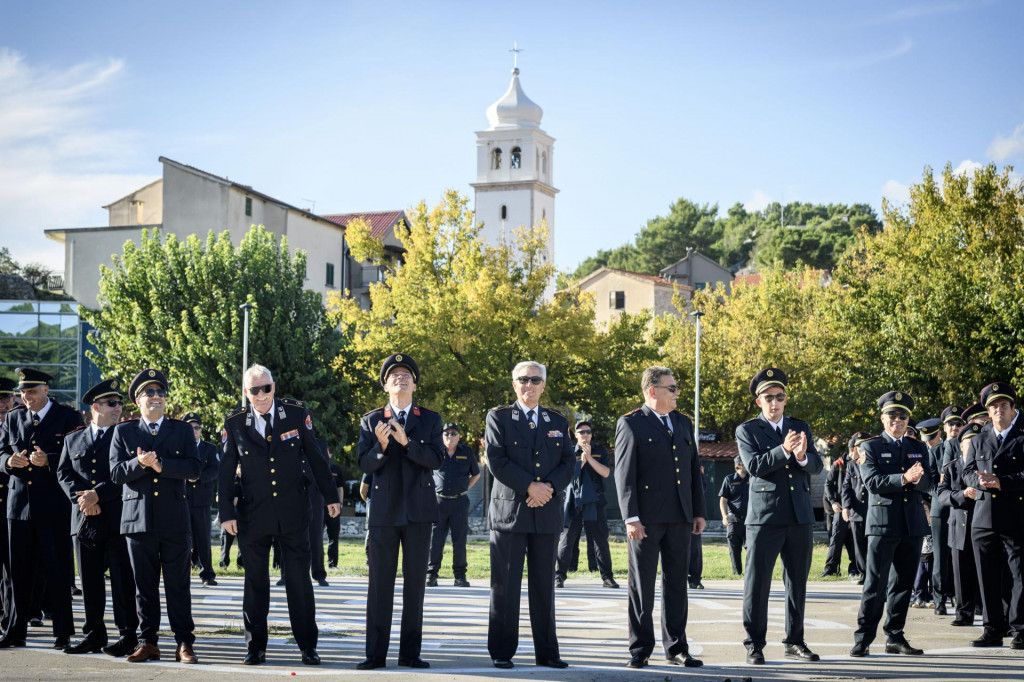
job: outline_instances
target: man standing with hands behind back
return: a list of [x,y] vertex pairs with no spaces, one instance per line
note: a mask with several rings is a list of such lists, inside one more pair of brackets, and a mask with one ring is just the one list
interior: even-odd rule
[[786,590],[786,636],[784,640],[786,658],[804,661],[819,661],[819,656],[808,649],[804,640],[804,618],[807,580],[812,560],[812,524],[814,520],[810,491],[810,476],[822,472],[823,463],[814,446],[809,427],[805,422],[785,416],[787,377],[779,368],[766,368],[755,374],[748,386],[762,414],[736,428],[736,439],[742,461],[750,475],[750,497],[747,521],[747,561],[744,590],[744,626],[746,630],[747,664],[764,665],[763,649],[766,643],[769,594],[774,566],[781,554]]
[[691,535],[702,533],[706,525],[706,505],[699,461],[694,446],[692,421],[675,410],[679,388],[670,368],[653,366],[644,371],[640,382],[645,405],[618,419],[615,440],[615,478],[621,514],[626,524],[628,543],[628,614],[630,659],[627,668],[644,668],[655,646],[653,618],[655,584],[660,557],[662,569],[662,643],[668,664],[699,668],[704,663],[690,655],[685,631],[687,619],[687,580]]

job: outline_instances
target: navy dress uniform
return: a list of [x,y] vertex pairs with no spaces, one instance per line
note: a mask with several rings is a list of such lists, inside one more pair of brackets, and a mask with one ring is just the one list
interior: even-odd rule
[[[860,467],[861,462],[851,460],[847,462],[846,473],[842,484],[841,503],[849,518],[849,529],[854,545],[858,576],[857,583],[863,584],[867,563],[867,541],[866,528],[868,505],[868,493],[865,487]],[[863,442],[873,437],[870,433],[863,431],[854,434],[849,441],[849,448],[859,447]]]
[[[435,583],[441,566],[446,539],[450,531],[452,540],[453,574],[456,584],[460,586],[465,582],[468,565],[466,547],[468,532],[469,499],[468,494],[470,478],[481,474],[476,455],[466,444],[459,442],[454,453],[449,454],[445,447],[440,467],[433,473],[435,491],[438,505],[438,520],[432,527],[430,543],[430,556],[427,567],[427,581]],[[457,424],[447,422],[441,431],[458,431]]]
[[[978,590],[977,571],[970,534],[972,525],[975,500],[963,493],[968,487],[963,478],[965,460],[959,456],[943,465],[938,491],[938,502],[949,509],[948,530],[948,546],[950,550],[956,601],[956,617],[952,624],[958,626],[973,626],[976,606],[980,604]],[[954,442],[968,441],[981,431],[981,425],[973,424],[964,428],[957,439],[949,439]]]
[[[120,532],[126,536],[136,587],[136,605],[140,620],[139,644],[157,647],[161,620],[160,597],[160,581],[162,572],[168,621],[178,647],[177,658],[184,646],[190,651],[195,639],[191,605],[190,576],[190,522],[185,482],[200,475],[201,466],[191,425],[165,416],[151,424],[144,419],[134,419],[122,422],[115,427],[109,457],[111,482],[123,486]],[[146,386],[155,383],[167,390],[168,382],[164,374],[152,368],[139,373],[130,384],[129,394],[135,403]],[[155,452],[162,468],[160,472],[142,465],[137,456],[140,449],[144,452]]]
[[[61,486],[71,502],[71,517],[70,532],[74,539],[82,587],[85,616],[82,642],[66,650],[70,653],[89,653],[102,651],[117,656],[127,655],[136,648],[139,620],[135,605],[134,577],[125,540],[120,531],[123,488],[110,479],[109,453],[115,426],[98,427],[95,423],[73,431],[66,436],[57,474]],[[101,399],[120,400],[119,380],[111,379],[97,384],[83,396],[83,403],[89,405]],[[113,647],[107,647],[108,637],[104,620],[106,601],[106,589],[104,573],[110,569],[111,600],[115,625],[119,633],[119,639]],[[95,491],[101,512],[95,517],[86,517],[77,504],[78,493]],[[85,532],[80,534],[85,522]]]
[[[1012,422],[1004,432],[997,433],[992,422],[983,426],[977,436],[971,439],[963,476],[968,485],[977,489],[971,533],[983,606],[984,631],[982,637],[971,643],[975,646],[1000,646],[1007,627],[1016,632],[1010,647],[1024,650],[1024,563],[1024,525],[1021,521],[1024,516],[1024,420],[1018,410]],[[996,381],[981,390],[981,402],[987,408],[997,400],[1008,400],[1014,407],[1017,397],[1012,385]],[[1004,613],[1002,605],[1002,574],[1008,566],[1012,583],[1008,614]],[[988,488],[981,484],[979,476],[982,472],[996,476],[1001,488]]]
[[[14,606],[14,599],[10,573],[10,561],[8,535],[7,504],[10,476],[0,468],[0,636],[8,630],[12,621]],[[0,377],[0,397],[9,400],[13,397],[17,382],[5,377]],[[0,447],[5,442],[5,414],[0,416]]]
[[854,574],[856,566],[855,551],[852,535],[849,531],[849,523],[843,517],[841,511],[835,513],[833,504],[837,504],[842,507],[841,489],[849,462],[848,458],[838,457],[832,464],[826,477],[824,497],[824,512],[827,518],[831,517],[831,529],[828,550],[824,570],[822,577],[826,575],[839,575],[843,551],[845,547],[849,560],[848,573]]
[[667,659],[689,659],[689,650],[685,632],[688,613],[687,580],[693,523],[696,518],[708,516],[699,460],[693,440],[693,424],[686,416],[674,410],[665,416],[667,425],[648,404],[618,419],[615,438],[615,478],[622,519],[639,519],[647,537],[628,543],[628,601],[629,649],[634,660],[646,661],[653,651],[655,644],[653,617],[655,588],[659,559],[662,567],[662,643]]
[[[390,403],[362,415],[358,447],[360,469],[372,477],[372,511],[369,515],[369,543],[368,547],[369,581],[367,603],[366,660],[360,665],[362,669],[384,666],[388,652],[394,606],[394,593],[400,546],[402,555],[403,585],[399,653],[399,665],[416,667],[429,667],[420,657],[423,631],[422,619],[431,526],[438,518],[433,471],[441,466],[444,455],[440,414],[413,403],[398,411]],[[403,367],[411,371],[415,384],[420,379],[419,367],[408,355],[396,354],[385,359],[379,375],[382,387],[392,369]],[[377,424],[392,421],[401,424],[409,441],[404,447],[392,435],[383,449],[375,433]]]
[[[938,486],[941,478],[946,450],[944,442],[940,442],[934,446],[928,447],[928,464],[932,487],[930,491],[931,501],[929,509],[931,534],[933,540],[932,587],[936,602],[935,611],[936,615],[947,615],[946,600],[953,597],[952,569],[948,535],[950,507],[939,503]],[[941,427],[940,418],[934,418],[921,421],[916,425],[923,441],[928,441],[935,437]]]
[[[218,500],[221,523],[237,520],[240,559],[244,554],[243,624],[249,653],[246,663],[261,663],[269,638],[267,621],[270,602],[269,554],[275,540],[280,543],[289,617],[294,638],[307,664],[316,664],[320,661],[315,651],[318,640],[313,589],[308,577],[311,557],[309,538],[310,500],[308,487],[317,487],[327,503],[338,503],[338,492],[332,486],[327,460],[315,437],[312,416],[304,404],[296,400],[275,398],[266,416],[260,415],[252,405],[234,410],[227,417],[223,426]],[[235,491],[235,472],[241,465],[240,490]],[[238,494],[237,508],[231,503]]]
[[[942,452],[940,466],[944,466],[951,461],[960,457],[961,453],[959,441],[955,432],[952,437],[947,438],[941,443]],[[941,412],[939,417],[941,424],[944,430],[950,424],[961,427],[965,424],[961,416],[964,409],[956,405],[949,405]]]
[[[868,539],[867,567],[855,638],[856,644],[850,655],[865,656],[875,635],[885,607],[887,613],[883,628],[887,638],[886,653],[920,654],[921,650],[910,647],[905,638],[904,629],[915,576],[920,561],[923,538],[930,531],[923,498],[930,489],[931,483],[927,463],[927,447],[919,441],[905,436],[897,440],[886,432],[861,444],[863,459],[860,468],[865,486],[869,493],[866,532]],[[884,394],[878,402],[881,413],[898,410],[911,415],[914,405],[913,398],[906,393],[895,391]],[[925,473],[915,482],[904,482],[904,474],[918,463]]]
[[[211,443],[200,440],[197,445],[201,466],[200,474],[197,480],[186,482],[186,498],[189,505],[191,537],[191,565],[200,567],[199,577],[203,584],[213,586],[217,585],[215,572],[212,562],[211,531],[211,510],[216,494],[219,465],[217,447]],[[202,422],[198,413],[192,412],[185,415],[181,420],[193,426],[194,433],[196,426],[202,427]]]
[[[574,451],[576,458],[573,476],[565,497],[564,508],[564,526],[559,540],[556,564],[556,587],[561,587],[568,573],[573,554],[577,552],[581,533],[585,528],[588,540],[593,542],[596,565],[605,587],[618,587],[614,580],[608,539],[607,504],[604,487],[605,479],[591,467],[582,465],[581,449],[578,444]],[[606,449],[591,441],[591,458],[615,471]]]
[[[814,516],[811,500],[811,477],[823,471],[823,462],[815,448],[809,426],[803,421],[784,416],[778,429],[763,414],[740,425],[736,430],[737,447],[750,478],[750,499],[747,520],[747,560],[744,591],[744,625],[747,635],[748,660],[764,661],[762,651],[766,643],[770,587],[774,566],[780,555],[786,576],[786,635],[783,642],[787,647],[787,655],[807,660],[818,660],[804,644],[804,617],[807,579],[812,559],[812,527]],[[773,387],[785,388],[788,382],[785,373],[775,367],[756,373],[749,385],[750,394],[757,396]],[[784,435],[791,431],[803,434],[806,439],[807,447],[803,464],[784,448]],[[790,647],[801,649],[790,654]]]
[[[729,525],[726,529],[733,575],[743,575],[742,551],[746,541],[746,519],[748,508],[750,482],[749,475],[742,476],[738,473],[728,474],[724,479],[718,496],[725,500]],[[733,464],[742,464],[742,458],[737,455]]]
[[[324,514],[324,524],[327,536],[327,566],[330,568],[337,568],[339,559],[338,548],[341,524],[341,516],[331,518],[329,514]],[[343,473],[338,465],[331,461],[329,464],[333,488],[337,489],[341,488],[345,483]]]
[[[0,469],[10,477],[7,501],[11,577],[14,596],[14,618],[0,642],[0,647],[24,646],[33,603],[33,588],[39,573],[44,573],[48,587],[55,648],[64,649],[74,631],[70,590],[66,587],[72,572],[71,542],[68,533],[71,516],[70,502],[58,482],[57,469],[66,434],[82,425],[80,412],[48,398],[46,404],[35,413],[22,404],[8,412],[4,428],[4,439],[0,446]],[[43,372],[29,368],[18,368],[20,390],[46,387],[52,378]],[[47,464],[40,466],[30,463],[22,467],[11,466],[11,457],[24,451],[26,458],[38,449],[46,454]]]
[[[528,569],[528,600],[535,655],[537,663],[560,662],[556,630],[553,580],[557,543],[563,524],[563,493],[572,476],[574,457],[567,419],[559,413],[539,405],[531,411],[518,403],[491,409],[486,416],[485,442],[488,466],[494,477],[488,515],[488,526],[491,532],[491,593],[488,632],[488,651],[493,661],[511,661],[518,648],[523,565],[525,559]],[[541,507],[527,507],[528,487],[534,482],[547,482],[555,492],[551,500]]]

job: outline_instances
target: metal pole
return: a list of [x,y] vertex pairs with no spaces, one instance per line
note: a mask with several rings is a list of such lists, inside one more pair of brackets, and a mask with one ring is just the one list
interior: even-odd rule
[[700,352],[701,330],[701,317],[705,314],[699,311],[695,311],[690,315],[695,318],[696,324],[695,349],[695,379],[694,402],[694,441],[696,445],[696,449],[699,453],[700,434],[699,430],[700,418],[699,408],[700,406]]
[[241,402],[243,409],[246,405],[247,399],[244,388],[244,374],[248,366],[248,351],[249,329],[249,310],[255,307],[254,304],[248,302],[239,306],[244,312],[243,345],[243,356],[242,363],[243,383],[242,381],[243,388]]

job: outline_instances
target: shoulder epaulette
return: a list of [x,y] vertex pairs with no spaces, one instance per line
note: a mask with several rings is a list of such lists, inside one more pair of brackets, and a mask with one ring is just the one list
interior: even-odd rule
[[84,426],[86,425],[82,425],[66,433],[65,436],[70,435],[79,431],[81,431],[88,427]]
[[639,407],[623,415],[624,416],[629,417],[627,416],[632,416],[642,411],[642,407]]
[[179,422],[184,423],[179,419],[165,416],[165,420],[167,421],[174,422]]
[[431,414],[438,415],[440,414],[430,409],[417,404],[418,405],[414,405],[414,409],[418,408],[421,412]]
[[77,414],[78,410],[66,404],[57,402],[55,400],[54,405],[66,411],[73,412]]
[[27,410],[27,406],[24,404],[20,404],[12,408],[8,411],[12,413],[18,410]]
[[137,417],[133,418],[129,418],[123,419],[119,422],[119,424],[130,423],[136,423],[141,419]]
[[248,409],[245,407],[238,407],[233,410],[226,415],[225,419],[228,420],[245,413]]
[[545,409],[550,413],[552,413],[559,416],[560,417],[565,418],[565,415],[560,412],[557,410],[550,408],[543,408]]
[[513,408],[513,404],[509,404],[507,405],[502,405],[491,408],[490,412],[496,412],[505,410],[509,410]]
[[283,404],[295,407],[304,408],[305,404],[301,401],[295,399],[289,398],[282,398],[281,401]]
[[876,435],[871,437],[864,440],[861,444],[869,442],[878,441],[881,437],[880,435]]
[[385,408],[383,406],[374,408],[363,414],[364,417],[369,415],[375,412],[381,411]]

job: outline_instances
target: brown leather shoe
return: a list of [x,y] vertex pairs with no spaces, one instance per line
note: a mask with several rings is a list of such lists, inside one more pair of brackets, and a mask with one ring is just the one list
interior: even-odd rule
[[140,643],[133,653],[127,656],[126,660],[133,663],[149,661],[150,660],[160,660],[160,652],[157,646],[146,643]]
[[199,662],[191,644],[182,643],[178,645],[175,656],[175,660],[187,664],[194,664]]

